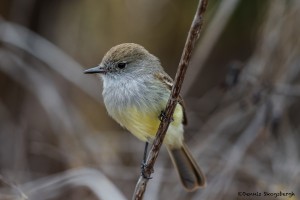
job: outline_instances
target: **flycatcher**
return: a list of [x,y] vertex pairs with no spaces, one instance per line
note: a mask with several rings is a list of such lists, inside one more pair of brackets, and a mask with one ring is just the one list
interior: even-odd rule
[[[103,81],[103,95],[104,101],[108,114],[122,126],[127,129],[140,140],[147,142],[153,141],[160,123],[160,116],[166,106],[172,87],[173,81],[170,77],[164,70],[158,58],[151,54],[144,48],[138,44],[130,43],[124,43],[116,46],[110,49],[103,58],[99,66],[89,69],[83,72],[88,74],[95,73],[99,73]],[[192,156],[184,142],[184,132],[183,127],[187,122],[184,106],[183,99],[180,97],[174,112],[172,121],[165,136],[164,143],[167,148],[173,163],[185,188],[189,191],[193,191],[200,187],[205,186],[205,177]]]

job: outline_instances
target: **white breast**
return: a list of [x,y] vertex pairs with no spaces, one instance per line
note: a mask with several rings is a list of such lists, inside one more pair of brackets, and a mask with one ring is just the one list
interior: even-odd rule
[[161,104],[164,100],[166,103],[169,96],[169,91],[166,90],[166,88],[158,86],[157,84],[153,84],[157,80],[152,80],[148,76],[146,80],[145,77],[125,78],[121,78],[117,79],[107,78],[103,77],[103,93],[104,102],[108,112],[112,117],[122,111],[126,108],[135,106],[139,110],[147,111],[148,109],[155,110],[162,110]]

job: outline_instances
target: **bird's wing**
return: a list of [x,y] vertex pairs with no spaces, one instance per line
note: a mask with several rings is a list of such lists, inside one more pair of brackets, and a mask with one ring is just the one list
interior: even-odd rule
[[[170,93],[173,86],[173,81],[171,77],[168,74],[164,73],[158,72],[154,74],[155,78],[159,79],[170,91]],[[183,111],[183,119],[182,123],[185,125],[187,125],[187,117],[185,108],[185,104],[183,99],[180,94],[179,96],[178,101],[178,102],[181,106]]]

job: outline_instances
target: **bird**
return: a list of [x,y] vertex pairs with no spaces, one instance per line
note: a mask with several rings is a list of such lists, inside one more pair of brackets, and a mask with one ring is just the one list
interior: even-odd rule
[[[103,90],[102,94],[105,106],[108,113],[115,121],[139,139],[147,144],[153,142],[157,131],[173,85],[173,80],[164,70],[159,59],[148,51],[141,45],[133,43],[124,43],[112,47],[104,56],[101,62],[98,66],[85,70],[84,74],[98,74],[103,82]],[[184,141],[184,127],[187,123],[187,116],[183,99],[180,95],[171,122],[165,136],[163,143],[167,149],[173,164],[178,172],[181,181],[184,187],[188,191],[194,191],[206,185],[206,179],[204,174],[193,157]]]

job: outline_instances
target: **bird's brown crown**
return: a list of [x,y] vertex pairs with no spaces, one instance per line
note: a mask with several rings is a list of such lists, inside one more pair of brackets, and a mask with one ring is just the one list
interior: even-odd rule
[[150,55],[151,55],[145,48],[140,45],[133,43],[123,43],[125,44],[120,44],[111,48],[106,54],[103,58],[103,61],[101,62],[110,62],[127,61],[143,59]]

